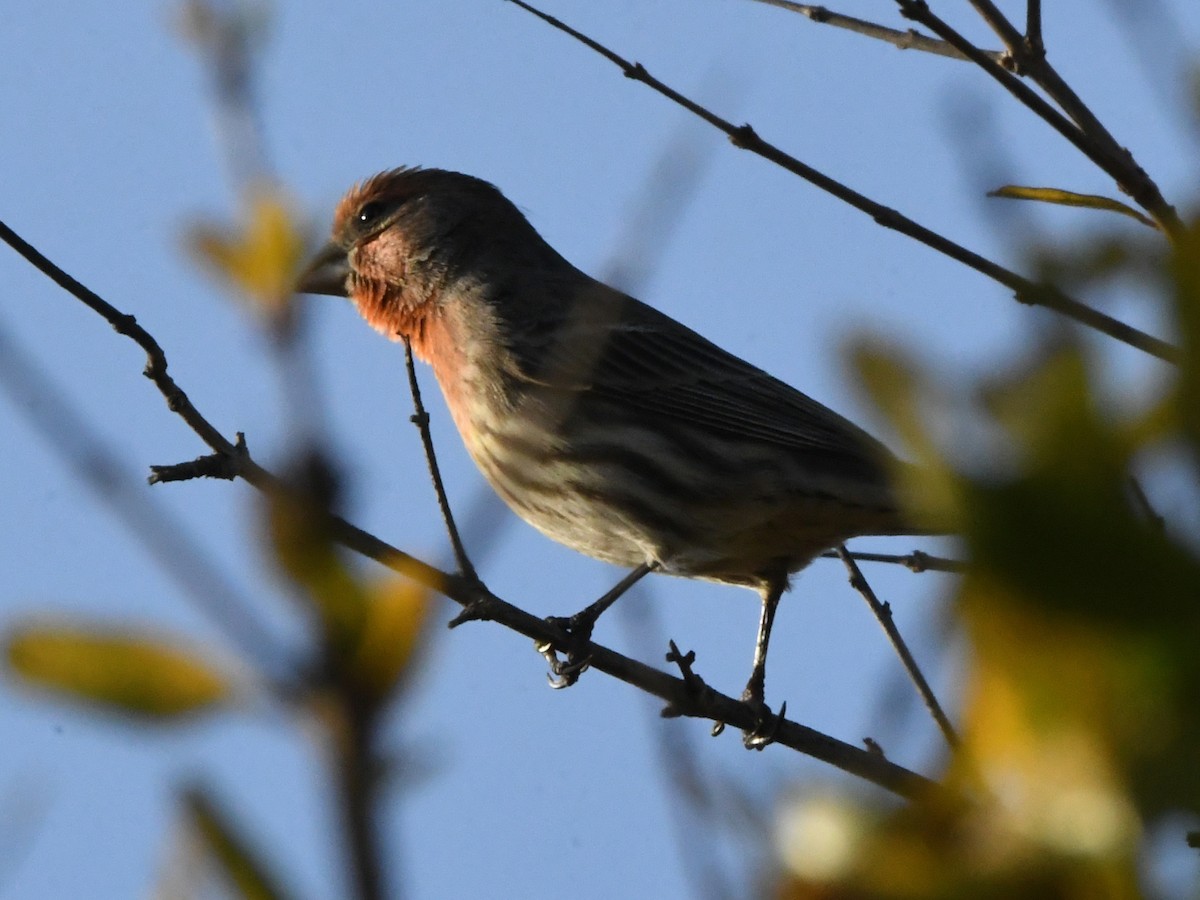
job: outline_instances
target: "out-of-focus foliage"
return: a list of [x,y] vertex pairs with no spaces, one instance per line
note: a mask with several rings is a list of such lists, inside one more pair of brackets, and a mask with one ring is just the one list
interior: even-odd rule
[[374,706],[384,703],[400,682],[413,659],[431,607],[429,591],[400,576],[388,575],[368,580],[352,569],[345,557],[347,553],[334,543],[328,517],[336,489],[327,466],[313,459],[287,489],[268,493],[266,503],[266,529],[274,562],[283,570],[307,610],[316,615],[324,660],[331,676],[345,681],[361,702]]
[[[884,816],[839,801],[804,801],[786,805],[778,832],[783,871],[778,894],[788,897],[1140,897],[1136,862],[1145,831],[1171,813],[1200,811],[1200,557],[1147,503],[1137,478],[1140,464],[1151,453],[1170,462],[1157,485],[1200,497],[1200,229],[1193,227],[1168,253],[1146,254],[1144,246],[1105,240],[1054,267],[1094,280],[1121,277],[1142,288],[1148,303],[1157,299],[1179,327],[1173,338],[1186,352],[1176,377],[1138,405],[1106,395],[1106,358],[1069,332],[1058,332],[1022,356],[1003,377],[962,384],[953,397],[924,374],[919,360],[879,343],[867,343],[856,354],[864,382],[920,464],[902,473],[915,514],[960,533],[968,567],[951,609],[968,640],[962,749],[952,759],[946,781],[953,793]],[[965,461],[931,423],[946,422],[951,411],[974,418],[984,450]]]
[[193,788],[184,792],[183,801],[189,824],[202,845],[208,859],[212,861],[222,876],[226,886],[233,895],[248,900],[283,900],[287,895],[274,875],[255,853],[244,836],[231,820],[230,814],[203,788]]
[[185,651],[161,639],[106,627],[65,624],[61,625],[31,625],[12,630],[8,635],[7,660],[12,669],[26,680],[93,705],[129,713],[148,720],[162,721],[212,708],[230,697],[230,686],[226,678],[200,656]]
[[307,243],[304,230],[297,224],[286,200],[278,190],[261,187],[246,193],[242,223],[238,225],[201,224],[193,227],[188,239],[188,247],[202,263],[233,287],[236,295],[243,299],[270,321],[284,322],[290,309],[297,273],[306,253]]

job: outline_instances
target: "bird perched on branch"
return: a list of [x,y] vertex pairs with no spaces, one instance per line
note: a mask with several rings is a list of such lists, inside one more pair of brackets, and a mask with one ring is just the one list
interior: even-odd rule
[[300,291],[349,297],[367,322],[391,339],[408,341],[417,357],[430,363],[467,450],[491,485],[517,514],[551,538],[588,555],[633,570],[620,586],[571,620],[575,635],[586,638],[597,615],[636,579],[650,571],[751,587],[761,595],[762,610],[752,672],[743,697],[769,718],[764,699],[766,653],[775,610],[790,577],[821,552],[853,536],[914,533],[899,512],[888,475],[894,459],[878,441],[836,413],[645,304],[591,278],[558,254],[496,187],[468,175],[436,169],[397,168],[354,186],[337,206],[330,245],[319,252],[300,281]]

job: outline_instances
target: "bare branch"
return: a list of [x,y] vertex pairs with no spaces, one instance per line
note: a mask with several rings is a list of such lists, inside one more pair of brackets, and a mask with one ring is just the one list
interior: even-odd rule
[[[326,524],[334,541],[450,598],[467,609],[467,618],[494,621],[541,644],[570,645],[572,637],[552,624],[497,597],[476,580],[446,573],[392,546],[339,517],[329,516]],[[146,371],[175,412],[215,451],[232,455],[242,478],[260,490],[283,489],[282,481],[241,452],[197,411],[182,390],[167,375],[167,358],[153,337],[133,320],[73,278],[0,222],[0,236],[37,268],[144,349],[150,358]],[[699,691],[683,680],[589,641],[580,650],[588,656],[591,668],[605,673],[664,700],[676,714],[722,722],[745,731],[756,727],[759,713],[753,706],[708,688]],[[925,798],[944,790],[938,783],[868,752],[790,720],[781,720],[773,740],[909,799]]]
[[1017,54],[1022,41],[1021,34],[991,0],[970,0],[971,4],[988,25],[1006,46],[1010,56]]
[[423,449],[442,518],[449,535],[459,574],[470,580],[479,581],[478,575],[465,550],[450,507],[441,476],[430,429],[430,418],[423,404],[414,362],[410,340],[405,336],[404,341],[406,367],[410,391],[413,400],[415,412],[411,420],[420,433]]
[[735,146],[757,154],[865,213],[882,226],[904,234],[1012,289],[1018,302],[1047,308],[1160,359],[1177,364],[1181,353],[1175,346],[1094,309],[1049,284],[1033,282],[919,224],[895,210],[878,203],[806,164],[759,137],[750,125],[736,126],[651,76],[640,63],[631,63],[598,42],[521,0],[508,0],[582,43],[619,67],[628,78],[639,81],[728,135]]
[[[916,573],[931,571],[958,574],[965,571],[965,564],[961,561],[934,556],[918,549],[907,554],[888,554],[857,551],[850,551],[848,555],[855,561],[883,563],[901,565]],[[843,555],[837,550],[829,550],[820,554],[820,558],[841,559]]]
[[143,492],[132,491],[132,480],[125,475],[117,455],[39,369],[36,359],[25,351],[0,327],[0,383],[24,401],[23,406],[31,422],[85,485],[99,496],[198,609],[234,644],[245,659],[263,663],[274,679],[282,678],[281,668],[288,660],[289,652],[255,613],[252,601],[241,594],[177,521]]
[[[798,3],[787,0],[754,0],[760,3],[798,13],[819,24],[825,24],[846,30],[890,44],[902,50],[915,50],[953,59],[966,60],[966,56],[947,42],[922,34],[913,29],[895,29],[832,11],[823,6]],[[1006,55],[998,51],[989,51],[999,64]]]
[[[1107,130],[1049,65],[1024,52],[1024,45],[1017,33],[1013,52],[1022,64],[1013,68],[1026,71],[1068,112],[1064,115],[1006,68],[994,61],[930,10],[925,0],[896,0],[903,15],[927,27],[966,55],[1024,105],[1041,118],[1115,181],[1119,189],[1145,209],[1169,238],[1178,239],[1185,229],[1176,211],[1162,196],[1158,188],[1125,148],[1121,147]],[[993,27],[1007,32],[1012,27],[988,0],[973,0],[974,5],[987,11],[988,24],[993,24],[992,10],[998,18]]]
[[843,544],[836,551],[848,570],[850,585],[863,596],[891,642],[911,680],[951,748],[956,748],[961,744],[957,734],[933,692],[928,682],[895,624],[889,604],[881,603]]
[[[150,466],[151,475],[146,479],[150,485],[207,478],[215,478],[223,480],[235,480],[238,476],[237,464],[232,457],[216,453],[201,455],[193,460],[171,464]],[[236,445],[243,453],[248,452],[243,434],[238,432]]]

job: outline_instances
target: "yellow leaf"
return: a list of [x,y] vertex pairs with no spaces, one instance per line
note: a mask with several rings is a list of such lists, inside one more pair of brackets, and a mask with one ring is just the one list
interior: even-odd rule
[[296,224],[283,197],[276,191],[261,190],[251,193],[241,225],[202,225],[192,229],[189,244],[199,258],[228,281],[262,311],[270,315],[278,315],[285,311],[293,295],[295,279],[305,256],[306,243],[302,231]]
[[286,485],[265,494],[267,538],[275,560],[286,575],[299,587],[319,617],[324,643],[343,659],[357,644],[366,614],[367,597],[365,589],[338,551],[331,535],[328,516],[336,487],[332,475],[322,461],[314,460]]
[[1163,689],[1154,666],[1145,664],[1133,641],[1075,618],[1043,612],[1014,597],[989,579],[972,574],[964,586],[964,612],[976,653],[966,697],[966,738],[976,770],[1018,830],[1027,837],[1064,852],[1104,855],[1119,847],[1131,847],[1140,829],[1121,769],[1122,752],[1127,744],[1157,745],[1166,722]]
[[201,658],[160,640],[107,629],[72,626],[27,626],[10,633],[7,643],[8,664],[25,679],[79,699],[152,719],[180,716],[209,708],[227,699],[230,689],[225,679]]
[[1121,201],[1098,195],[1084,194],[1053,188],[1008,185],[989,192],[987,196],[1003,198],[1029,200],[1054,204],[1116,212],[1134,219],[1149,227],[1157,229],[1158,225],[1151,219]]
[[376,700],[382,700],[390,693],[410,666],[433,604],[430,592],[425,588],[401,577],[390,576],[369,586],[365,625],[362,630],[359,643],[351,661],[351,669],[358,683]]

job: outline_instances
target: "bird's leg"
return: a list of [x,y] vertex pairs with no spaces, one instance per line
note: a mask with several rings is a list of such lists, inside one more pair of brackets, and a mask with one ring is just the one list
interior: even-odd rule
[[762,749],[773,741],[775,732],[782,721],[786,706],[782,707],[778,716],[773,715],[765,702],[765,670],[770,637],[777,607],[788,583],[786,574],[769,580],[762,591],[762,603],[759,627],[756,640],[752,672],[741,699],[755,708],[758,720],[754,729],[744,732],[744,743],[748,749]]
[[552,672],[550,679],[551,686],[557,689],[572,686],[588,665],[588,657],[579,651],[589,641],[596,621],[609,607],[643,577],[658,568],[658,563],[648,562],[640,565],[625,576],[611,589],[595,601],[569,618],[559,617],[548,617],[547,622],[565,631],[571,639],[572,647],[568,648],[566,660],[559,660],[554,645],[549,642],[539,643],[536,648],[549,661]]

